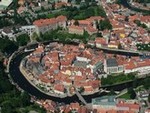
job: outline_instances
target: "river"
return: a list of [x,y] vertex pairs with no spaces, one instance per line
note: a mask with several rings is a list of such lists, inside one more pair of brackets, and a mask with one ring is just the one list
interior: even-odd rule
[[[19,66],[22,59],[24,55],[28,53],[26,53],[24,54],[17,55],[15,58],[14,57],[10,63],[10,67],[9,70],[10,70],[9,72],[14,82],[22,89],[26,91],[30,94],[38,98],[46,99],[50,99],[56,102],[62,102],[68,104],[72,102],[80,102],[80,101],[76,95],[72,96],[73,97],[59,98],[50,96],[45,94],[41,92],[29,83],[27,80],[22,74],[19,69]],[[85,98],[87,102],[91,102],[91,99],[94,97],[98,97],[106,94],[107,93],[103,93],[101,94],[97,93],[89,96],[85,96]]]
[[[76,95],[72,96],[73,97],[59,98],[50,96],[45,94],[41,92],[29,83],[27,79],[23,76],[19,69],[20,61],[21,63],[22,58],[28,54],[30,53],[23,53],[21,54],[20,54],[15,57],[11,60],[9,68],[9,72],[14,82],[22,89],[26,91],[30,94],[38,98],[47,99],[54,100],[52,101],[58,102],[62,102],[68,104],[72,102],[80,102],[80,101]],[[128,87],[131,87],[132,86],[132,82],[128,82],[130,83],[126,83],[119,85],[111,86],[107,87],[103,87],[110,90],[111,89],[115,90],[120,91]],[[83,96],[88,103],[90,103],[93,97],[94,98],[101,96],[106,95],[106,93],[96,93],[94,94],[86,96]]]

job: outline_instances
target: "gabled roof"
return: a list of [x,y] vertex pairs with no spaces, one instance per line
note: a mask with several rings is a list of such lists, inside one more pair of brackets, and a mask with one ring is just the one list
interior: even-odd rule
[[118,66],[117,60],[115,58],[111,58],[106,60],[107,66],[107,67],[111,67]]

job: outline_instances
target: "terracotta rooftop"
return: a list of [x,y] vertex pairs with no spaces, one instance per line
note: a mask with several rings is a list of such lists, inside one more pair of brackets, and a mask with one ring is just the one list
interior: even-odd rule
[[66,21],[66,17],[61,15],[62,16],[59,16],[56,18],[44,19],[36,20],[32,23],[35,25],[39,27],[48,25],[53,24],[51,25],[58,23],[59,22]]
[[70,29],[83,30],[84,30],[82,27],[73,25],[68,27]]
[[89,26],[86,27],[86,30],[89,32],[95,32],[93,33],[97,32],[97,29],[96,29],[89,25]]

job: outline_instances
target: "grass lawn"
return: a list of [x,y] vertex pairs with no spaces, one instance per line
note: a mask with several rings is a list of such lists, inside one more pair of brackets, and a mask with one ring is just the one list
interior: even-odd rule
[[107,85],[111,85],[118,84],[124,82],[130,81],[135,79],[135,74],[134,73],[126,74],[121,73],[119,74],[112,74],[107,76],[107,78],[103,78],[101,79],[102,83],[103,86]]
[[135,89],[136,93],[137,91],[141,91],[145,89],[143,85],[139,86]]
[[122,95],[118,98],[130,99],[130,94],[128,93],[126,93]]

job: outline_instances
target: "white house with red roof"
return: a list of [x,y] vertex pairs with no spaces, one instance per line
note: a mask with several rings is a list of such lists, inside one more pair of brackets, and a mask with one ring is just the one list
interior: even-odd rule
[[98,32],[98,30],[92,26],[88,25],[90,26],[87,26],[85,30],[87,31],[89,35],[90,35],[94,34]]
[[134,59],[130,59],[124,63],[124,72],[126,73],[137,72],[141,72],[142,70],[142,72],[150,70],[150,60],[148,59],[147,59],[140,61],[141,60],[137,61],[133,60]]
[[141,23],[144,23],[149,29],[150,27],[150,16],[142,16],[140,19]]
[[37,26],[36,27],[36,31],[39,35],[41,33],[39,32],[44,33],[48,31],[57,29],[59,27],[66,28],[67,17],[66,19],[66,17],[61,15],[62,16],[58,16],[57,18],[44,19],[36,20],[33,22],[33,25]]
[[107,46],[107,42],[105,38],[98,37],[95,39],[96,47],[100,47]]
[[65,90],[64,85],[60,84],[54,84],[54,92],[58,94],[62,94],[63,95]]
[[83,35],[84,31],[84,28],[83,28],[79,26],[72,25],[68,27],[68,32],[72,34],[76,34]]

